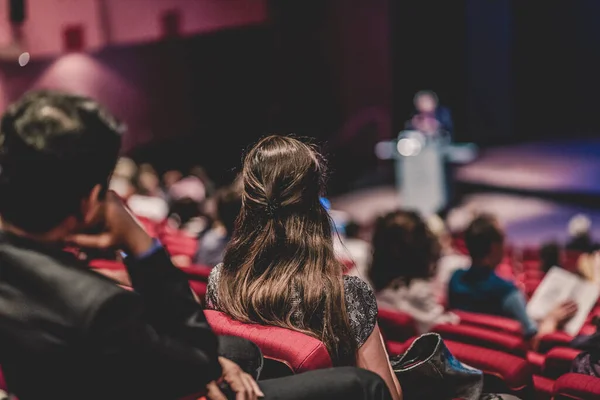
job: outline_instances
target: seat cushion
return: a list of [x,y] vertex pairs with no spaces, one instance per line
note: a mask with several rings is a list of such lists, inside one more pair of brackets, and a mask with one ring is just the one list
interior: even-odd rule
[[254,324],[248,324],[233,320],[225,314],[214,310],[206,310],[205,315],[213,330],[219,335],[228,335],[242,337],[256,343],[265,357],[285,363],[295,374],[317,369],[328,368],[332,366],[332,361],[326,347],[321,341],[304,334],[284,328]]

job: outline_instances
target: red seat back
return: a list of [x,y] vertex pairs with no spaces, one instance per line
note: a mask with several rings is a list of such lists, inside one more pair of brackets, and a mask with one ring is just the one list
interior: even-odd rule
[[563,347],[557,347],[550,350],[546,355],[543,370],[543,375],[552,379],[556,379],[562,375],[568,373],[571,369],[573,361],[581,351],[575,349]]
[[453,325],[441,324],[435,326],[432,330],[440,334],[444,339],[478,346],[501,351],[521,357],[525,359],[527,348],[524,339],[505,333],[495,331],[474,326],[464,325]]
[[296,331],[278,327],[242,323],[234,320],[225,314],[214,310],[206,310],[205,314],[209,324],[218,335],[228,335],[242,337],[255,343],[261,350],[265,358],[278,361],[286,365],[295,373],[300,373],[312,370],[332,367],[332,361],[324,343],[314,338]]
[[460,317],[461,324],[470,325],[510,334],[520,338],[522,337],[522,329],[520,323],[514,320],[508,318],[491,315],[475,313],[458,310],[453,310],[454,313]]
[[392,341],[402,342],[416,335],[416,329],[414,319],[409,315],[400,311],[381,308],[378,312],[378,323],[383,336],[388,340],[394,340]]
[[560,377],[556,382],[554,388],[554,399],[557,400],[573,399],[580,400],[591,400],[600,398],[600,378],[580,374],[570,373]]

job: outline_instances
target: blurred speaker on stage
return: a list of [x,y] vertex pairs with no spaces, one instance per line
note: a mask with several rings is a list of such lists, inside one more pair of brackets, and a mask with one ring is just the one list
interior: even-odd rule
[[415,108],[410,118],[405,125],[405,130],[415,130],[428,135],[433,135],[441,133],[452,137],[454,128],[451,114],[448,108],[440,105],[438,97],[435,92],[427,90],[422,90],[415,94],[413,102]]

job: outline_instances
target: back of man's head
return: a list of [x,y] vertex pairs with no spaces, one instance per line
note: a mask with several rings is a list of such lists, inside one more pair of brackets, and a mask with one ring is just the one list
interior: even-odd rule
[[119,150],[122,127],[117,120],[96,102],[88,98],[54,91],[35,91],[27,94],[7,109],[0,123],[0,214],[3,220],[27,232],[34,233],[48,232],[70,216],[80,217],[82,200],[88,196],[95,185],[100,184],[106,189],[110,175],[115,166]]
[[480,215],[473,220],[464,233],[464,240],[471,257],[474,260],[481,260],[489,256],[495,244],[503,244],[504,238],[504,234],[500,227],[496,218],[491,215]]

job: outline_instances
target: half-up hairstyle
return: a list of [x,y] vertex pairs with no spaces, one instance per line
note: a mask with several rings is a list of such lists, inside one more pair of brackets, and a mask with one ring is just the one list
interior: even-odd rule
[[314,147],[292,137],[270,136],[259,141],[246,155],[241,176],[243,182],[242,209],[238,217],[235,231],[224,255],[224,263],[216,291],[219,301],[218,308],[238,320],[282,327],[298,331],[319,339],[324,343],[336,365],[352,365],[356,363],[356,343],[351,330],[345,302],[342,275],[343,267],[334,254],[330,217],[319,201],[327,174],[324,159]]

